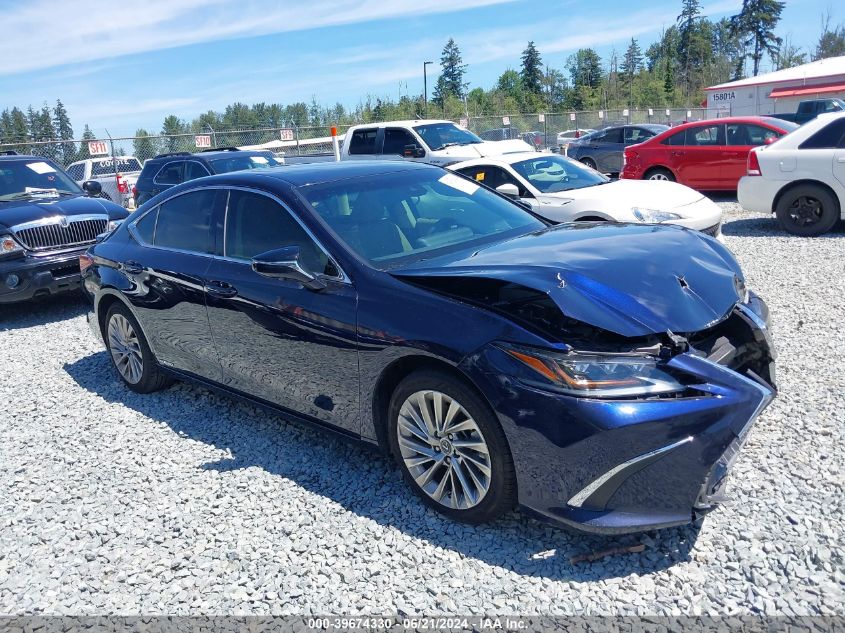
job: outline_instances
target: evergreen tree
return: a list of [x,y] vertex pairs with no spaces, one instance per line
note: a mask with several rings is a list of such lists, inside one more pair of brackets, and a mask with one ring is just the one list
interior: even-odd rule
[[627,85],[628,89],[628,102],[631,107],[634,101],[633,96],[634,79],[642,67],[643,58],[641,49],[636,39],[632,38],[630,43],[624,55],[620,68],[623,79]]
[[523,90],[531,94],[539,95],[542,90],[543,75],[542,68],[542,61],[539,52],[535,46],[533,41],[529,41],[527,46],[522,55],[522,63],[520,77]]
[[86,122],[81,139],[82,140],[77,160],[83,160],[91,158],[88,148],[88,141],[92,140],[96,140],[96,137]]
[[733,31],[746,47],[750,46],[752,50],[746,54],[752,61],[754,77],[759,74],[760,66],[764,53],[768,53],[771,57],[776,57],[782,39],[774,34],[774,29],[780,19],[785,3],[778,0],[743,0],[742,8],[739,14],[731,18]]
[[155,156],[158,152],[156,143],[156,139],[150,137],[150,133],[146,129],[140,128],[135,131],[135,138],[133,141],[133,154],[142,162]]
[[451,95],[459,99],[463,96],[466,86],[464,82],[464,77],[467,67],[463,62],[460,51],[454,39],[450,38],[442,51],[440,62],[441,72],[434,89],[433,100],[442,107],[446,97]]
[[[164,119],[161,131],[161,135],[167,137],[164,141],[164,148],[166,152],[189,151],[193,151],[194,147],[193,139],[188,139],[182,135],[188,132],[187,127],[176,115],[169,115]],[[236,106],[241,104],[234,104]]]
[[604,77],[602,68],[601,59],[598,54],[594,49],[589,48],[585,49],[580,49],[574,54],[569,57],[566,63],[566,68],[570,72],[571,82],[575,87],[585,86],[591,88],[598,88],[601,84]]
[[677,53],[678,69],[684,89],[684,96],[688,98],[699,87],[701,71],[712,56],[712,45],[709,39],[705,23],[709,27],[710,23],[702,19],[700,0],[683,0],[681,13],[677,19],[678,38],[677,45]]
[[[52,122],[56,139],[63,141],[73,141],[73,129],[67,112],[61,100],[57,98],[56,105],[53,109],[53,117]],[[73,142],[63,142],[60,146],[58,158],[65,166],[76,160],[77,153]]]

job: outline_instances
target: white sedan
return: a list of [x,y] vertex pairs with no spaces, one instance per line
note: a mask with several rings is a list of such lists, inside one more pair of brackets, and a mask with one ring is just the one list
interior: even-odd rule
[[618,180],[614,181],[576,161],[556,154],[531,152],[471,160],[451,165],[449,169],[458,172],[502,193],[529,203],[536,213],[553,222],[590,221],[608,221],[674,224],[698,230],[714,237],[721,237],[722,209],[708,198],[686,186],[666,181]]
[[831,230],[841,218],[845,221],[845,112],[821,115],[767,146],[756,148],[749,153],[747,164],[747,175],[740,179],[738,187],[738,201],[746,210],[774,214],[783,228],[793,234],[803,236],[816,236]]

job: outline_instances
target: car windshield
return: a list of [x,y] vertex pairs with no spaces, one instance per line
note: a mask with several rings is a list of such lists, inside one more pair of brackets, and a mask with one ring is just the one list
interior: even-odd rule
[[81,194],[82,190],[71,178],[52,162],[44,159],[32,158],[33,159],[7,160],[0,162],[0,201],[41,197],[56,197],[64,195],[74,195]]
[[454,251],[472,248],[543,228],[545,224],[513,202],[459,175],[431,169],[370,177],[349,178],[324,184],[303,186],[300,191],[329,228],[353,251],[379,269],[383,270]]
[[540,155],[540,156],[512,164],[514,170],[542,193],[554,193],[576,189],[607,183],[609,179],[603,175],[575,161],[556,155]]
[[224,158],[214,159],[210,161],[213,167],[214,173],[218,174],[236,171],[254,169],[261,169],[282,165],[271,156],[265,155],[239,155]]
[[452,123],[435,123],[431,124],[420,125],[413,128],[420,136],[433,152],[450,146],[483,143],[483,140],[471,132],[461,128]]

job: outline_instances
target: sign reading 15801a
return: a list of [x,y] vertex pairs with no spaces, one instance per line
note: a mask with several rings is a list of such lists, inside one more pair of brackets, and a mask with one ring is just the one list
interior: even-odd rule
[[728,92],[721,92],[713,94],[713,101],[730,101],[735,100],[736,94],[733,90]]

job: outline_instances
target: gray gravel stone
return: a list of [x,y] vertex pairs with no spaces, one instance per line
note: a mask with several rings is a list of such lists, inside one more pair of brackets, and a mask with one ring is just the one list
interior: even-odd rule
[[[42,303],[0,307],[0,347],[3,351],[0,426],[0,613],[284,614],[509,613],[540,614],[843,614],[845,602],[842,421],[845,404],[845,238],[842,228],[820,239],[800,239],[783,234],[772,219],[743,212],[736,203],[726,201],[725,243],[738,255],[751,287],[769,302],[779,353],[780,396],[759,420],[735,466],[730,483],[732,501],[709,515],[700,531],[687,527],[616,539],[572,534],[514,512],[492,525],[473,527],[449,522],[424,507],[404,486],[398,471],[382,457],[186,384],[150,396],[135,395],[119,383],[103,350],[89,337],[81,301],[66,297]],[[646,544],[646,551],[572,565],[571,556],[636,543]]]

